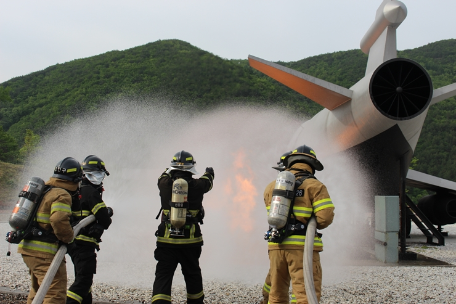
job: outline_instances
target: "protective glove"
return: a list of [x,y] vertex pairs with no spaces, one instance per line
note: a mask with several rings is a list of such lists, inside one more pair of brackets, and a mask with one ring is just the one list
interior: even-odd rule
[[111,207],[107,207],[107,210],[109,217],[112,217],[114,213],[113,214],[113,209]]
[[104,227],[101,225],[97,223],[96,223],[89,227],[89,229],[88,236],[92,237],[98,240],[100,239],[104,231]]
[[205,171],[210,174],[212,175],[213,179],[215,179],[214,171],[212,167],[207,167]]

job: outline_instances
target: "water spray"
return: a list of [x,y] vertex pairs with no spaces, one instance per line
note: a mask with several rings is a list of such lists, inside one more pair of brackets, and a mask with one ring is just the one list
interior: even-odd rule
[[[103,200],[116,210],[116,219],[103,237],[102,247],[98,253],[98,266],[95,282],[117,284],[150,288],[150,277],[155,271],[153,252],[155,248],[155,232],[160,221],[153,220],[161,206],[157,180],[175,151],[186,148],[199,158],[196,168],[215,167],[219,177],[212,190],[204,196],[205,221],[203,233],[204,245],[200,263],[204,279],[228,282],[237,281],[256,284],[263,281],[269,264],[266,243],[262,237],[267,227],[267,214],[262,195],[265,186],[277,177],[277,172],[269,167],[289,144],[289,138],[283,134],[283,129],[294,130],[302,124],[303,118],[291,116],[282,109],[273,109],[238,106],[221,108],[205,113],[196,113],[169,108],[165,105],[144,104],[130,98],[109,101],[109,107],[78,118],[44,137],[39,149],[33,157],[34,162],[25,168],[22,176],[24,180],[34,175],[45,176],[62,155],[71,155],[82,160],[88,154],[100,155],[109,164],[112,175],[104,184],[107,191],[103,193]],[[347,277],[337,266],[342,266],[351,256],[351,248],[343,239],[346,234],[360,234],[366,231],[345,226],[347,217],[356,222],[363,222],[365,201],[361,194],[365,186],[363,178],[356,178],[358,162],[349,160],[341,155],[337,157],[323,156],[321,160],[327,167],[317,176],[328,188],[337,210],[337,214],[332,225],[325,234],[325,250],[321,257],[323,265],[329,264],[328,273],[323,279],[323,285],[333,284]],[[184,126],[190,136],[183,137],[176,141],[173,134],[179,134]],[[135,259],[131,259],[131,248],[136,248],[140,243],[144,250],[135,252]],[[239,247],[252,253],[247,256],[239,254]],[[178,275],[174,278],[177,284],[184,284],[183,278]],[[278,119],[282,122],[282,128],[270,123]],[[220,238],[220,227],[226,230],[224,238]],[[309,132],[307,142],[313,142],[313,134]],[[78,142],[78,149],[74,150],[74,142]],[[350,196],[349,204],[343,200]],[[86,132],[92,132],[89,138]]]

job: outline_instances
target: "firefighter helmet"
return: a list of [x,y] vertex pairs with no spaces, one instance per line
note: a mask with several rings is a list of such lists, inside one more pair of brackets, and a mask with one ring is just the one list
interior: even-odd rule
[[100,158],[94,155],[90,155],[86,157],[82,163],[82,167],[84,171],[84,172],[93,171],[100,171],[105,172],[107,176],[111,175],[109,173],[106,169],[105,164]]
[[94,155],[88,155],[84,160],[82,164],[83,171],[85,178],[93,184],[96,185],[100,185],[104,179],[106,175],[109,175],[109,173],[106,169],[105,164],[100,158]]
[[194,167],[196,163],[191,153],[183,150],[178,152],[174,155],[170,165],[170,171],[174,170],[185,171],[191,172],[193,174],[197,174]]
[[57,163],[54,170],[54,174],[51,176],[53,177],[70,181],[76,183],[77,183],[82,180],[82,176],[83,174],[81,165],[77,160],[72,157],[67,157]]
[[311,166],[314,171],[316,170],[319,171],[323,170],[324,168],[320,161],[317,159],[315,151],[311,147],[304,145],[302,145],[292,151],[289,155],[285,157],[283,163],[288,169],[295,163],[300,162],[305,163]]
[[279,162],[277,162],[277,166],[275,167],[271,167],[274,169],[279,170],[277,171],[282,171],[286,168],[283,163],[284,160],[286,156],[287,156],[293,152],[291,151],[287,151],[289,152],[284,153],[280,158]]

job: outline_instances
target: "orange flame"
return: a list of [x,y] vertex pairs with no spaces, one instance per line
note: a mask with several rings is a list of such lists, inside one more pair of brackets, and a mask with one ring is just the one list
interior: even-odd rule
[[233,162],[234,180],[231,179],[227,182],[224,190],[227,195],[232,196],[232,203],[230,207],[232,218],[230,224],[231,229],[235,229],[240,228],[246,232],[252,231],[253,227],[253,222],[251,214],[255,206],[255,199],[258,194],[253,182],[254,175],[249,165],[247,164],[245,152],[241,149],[235,154],[235,158]]

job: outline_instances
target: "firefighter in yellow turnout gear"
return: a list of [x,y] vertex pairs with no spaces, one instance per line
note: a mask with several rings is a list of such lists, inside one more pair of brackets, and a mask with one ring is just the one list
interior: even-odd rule
[[[325,185],[314,177],[315,170],[322,171],[324,166],[318,161],[315,153],[310,147],[303,145],[294,150],[291,154],[285,157],[284,162],[286,169],[295,175],[297,181],[301,179],[302,183],[295,191],[291,215],[289,217],[289,221],[306,225],[313,213],[317,222],[317,229],[324,229],[332,223],[334,215],[334,206]],[[290,232],[280,243],[274,242],[268,242],[268,251],[270,262],[270,277],[269,304],[281,304],[289,302],[289,283],[291,279],[293,293],[298,304],[308,303],[305,291],[303,269],[303,252],[305,241],[305,229],[304,231]],[[322,272],[320,261],[319,252],[323,250],[323,242],[317,233],[314,239],[313,268],[313,274],[317,298],[320,299],[321,295]],[[268,186],[264,193],[264,201],[269,213],[274,187]]]
[[[46,236],[35,236],[22,240],[18,247],[18,253],[21,253],[24,261],[28,268],[31,276],[31,286],[27,301],[27,304],[31,304],[43,280],[59,247],[59,242],[65,243],[69,243],[73,241],[73,230],[70,224],[71,208],[73,200],[78,200],[78,184],[82,177],[82,169],[80,163],[73,158],[67,157],[58,163],[55,168],[54,175],[45,184],[52,187],[44,196],[37,211],[36,220],[39,229],[46,232]],[[59,304],[66,302],[67,275],[65,261],[63,259],[43,301],[44,304]]]
[[[264,283],[262,292],[263,294],[263,304],[268,304],[269,302],[269,294],[271,286],[271,281],[270,270],[269,270]],[[292,151],[288,151],[281,156],[279,162],[277,162],[277,166],[271,168],[275,169],[280,172],[286,169],[286,168],[283,164],[285,157],[292,153]],[[273,181],[265,188],[265,193],[268,193],[273,191],[275,185],[275,181]],[[292,303],[296,303],[296,299],[294,294],[292,294],[291,304]]]

